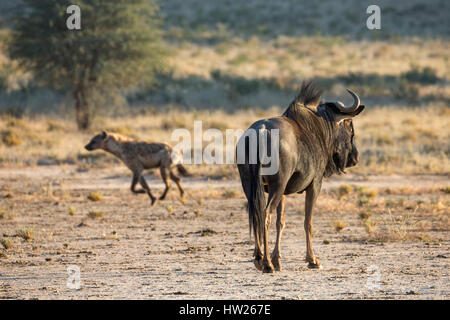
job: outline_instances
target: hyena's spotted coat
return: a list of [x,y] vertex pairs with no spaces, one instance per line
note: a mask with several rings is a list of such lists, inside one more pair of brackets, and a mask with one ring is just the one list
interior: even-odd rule
[[[147,169],[160,168],[161,175],[165,185],[165,190],[159,199],[163,200],[166,196],[171,186],[169,178],[176,183],[180,192],[180,196],[183,197],[184,191],[181,185],[181,179],[173,172],[173,168],[177,168],[178,172],[183,175],[189,175],[186,169],[182,164],[182,154],[174,154],[174,151],[170,145],[163,143],[152,143],[141,141],[137,141],[119,134],[109,133],[105,131],[93,137],[89,143],[84,148],[89,151],[100,149],[109,152],[117,157],[132,171],[133,175],[131,186],[132,193],[147,193],[151,199],[152,205],[156,204],[156,197],[154,197],[142,174],[143,170]],[[136,185],[139,182],[143,189],[136,189]]]

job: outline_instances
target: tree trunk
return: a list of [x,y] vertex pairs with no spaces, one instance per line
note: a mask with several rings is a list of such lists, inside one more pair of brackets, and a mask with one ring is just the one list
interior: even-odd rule
[[86,98],[86,93],[84,88],[83,87],[79,87],[75,89],[74,94],[76,113],[76,119],[79,131],[80,130],[86,130],[90,127],[91,123],[89,108],[88,102]]

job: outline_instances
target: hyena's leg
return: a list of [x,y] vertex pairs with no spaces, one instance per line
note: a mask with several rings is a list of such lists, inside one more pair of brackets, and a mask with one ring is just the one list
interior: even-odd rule
[[161,176],[165,185],[165,189],[163,193],[160,197],[159,199],[162,200],[164,200],[171,186],[171,183],[168,177],[168,172],[169,170],[165,167],[161,166],[160,169]]
[[175,182],[180,192],[180,196],[183,197],[185,192],[181,184],[181,179],[177,176],[174,174],[172,170],[170,170],[170,176],[171,180]]
[[156,199],[152,194],[149,187],[146,182],[143,176],[141,175],[139,179],[139,181],[141,185],[147,193],[148,194],[150,198],[152,203],[151,204],[152,206],[155,205],[156,201]]
[[139,181],[139,180],[141,173],[139,172],[133,172],[133,174],[131,186],[131,190],[132,192],[137,194],[140,193],[146,193],[146,191],[142,189],[136,189],[136,186]]

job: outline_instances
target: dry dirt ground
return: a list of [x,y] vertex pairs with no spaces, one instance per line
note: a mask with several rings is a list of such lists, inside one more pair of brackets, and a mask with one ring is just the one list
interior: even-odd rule
[[[184,205],[177,197],[177,191],[171,190],[169,199],[152,208],[146,195],[133,195],[129,190],[130,176],[124,168],[81,171],[74,167],[50,166],[25,169],[0,169],[0,204],[2,215],[0,222],[0,234],[3,246],[0,250],[0,299],[319,299],[446,299],[450,298],[449,255],[450,236],[447,228],[428,229],[424,240],[384,241],[369,241],[357,214],[346,206],[347,198],[339,199],[337,208],[330,213],[325,205],[319,204],[313,218],[315,224],[314,248],[324,267],[321,271],[306,269],[303,218],[304,195],[297,195],[288,197],[286,216],[287,225],[283,235],[282,250],[283,271],[272,274],[263,274],[254,268],[252,261],[253,242],[249,239],[248,220],[239,181],[211,181],[195,179],[183,179],[189,194]],[[444,176],[377,176],[365,177],[347,175],[326,181],[319,201],[331,201],[332,194],[326,192],[344,183],[375,188],[398,187],[440,188],[449,186],[449,178]],[[81,272],[81,286],[80,290],[67,288],[67,267],[77,265]],[[448,193],[441,193],[440,198],[440,213],[448,223]],[[421,202],[433,201],[434,194],[405,196],[408,201],[420,198]],[[163,190],[159,179],[148,177],[149,184],[158,194]],[[338,233],[330,224],[337,216],[347,226]],[[101,201],[87,200],[89,193],[94,191],[102,195]],[[20,230],[29,232],[31,239],[27,241],[20,237]],[[275,233],[274,229],[270,235],[273,242]]]

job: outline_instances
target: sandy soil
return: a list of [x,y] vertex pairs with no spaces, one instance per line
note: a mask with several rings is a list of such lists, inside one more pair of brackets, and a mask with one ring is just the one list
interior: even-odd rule
[[[449,255],[450,238],[448,231],[437,231],[432,235],[441,241],[369,242],[364,240],[362,227],[358,225],[358,218],[353,212],[343,212],[342,217],[350,225],[339,233],[330,228],[330,215],[322,210],[316,210],[313,219],[315,224],[314,249],[325,267],[321,270],[308,270],[304,261],[305,247],[303,224],[303,195],[289,196],[286,214],[287,225],[283,235],[282,250],[283,271],[265,275],[255,269],[252,262],[253,242],[249,239],[248,220],[242,195],[231,199],[206,199],[201,203],[189,197],[185,205],[179,201],[175,189],[170,192],[171,198],[151,208],[145,195],[134,195],[129,192],[130,174],[123,168],[79,172],[73,167],[39,167],[26,169],[0,169],[0,207],[14,214],[0,220],[0,236],[10,241],[12,246],[0,258],[0,299],[11,299],[231,299],[446,299],[450,298]],[[405,186],[435,187],[449,185],[449,178],[440,176],[380,176],[362,177],[350,175],[329,180],[324,183],[324,189],[347,183],[374,187]],[[215,181],[184,179],[184,184],[190,194],[200,194],[205,190],[240,189],[239,181]],[[77,265],[81,272],[81,288],[77,290],[67,288],[67,267]],[[15,235],[17,230],[30,227],[34,235],[32,241],[25,241]],[[148,178],[149,185],[160,194],[163,184],[157,179]],[[90,191],[99,192],[104,198],[94,203],[86,198]],[[100,211],[105,215],[96,219],[88,218],[88,213],[93,210]],[[75,207],[75,215],[69,215],[69,207]]]

